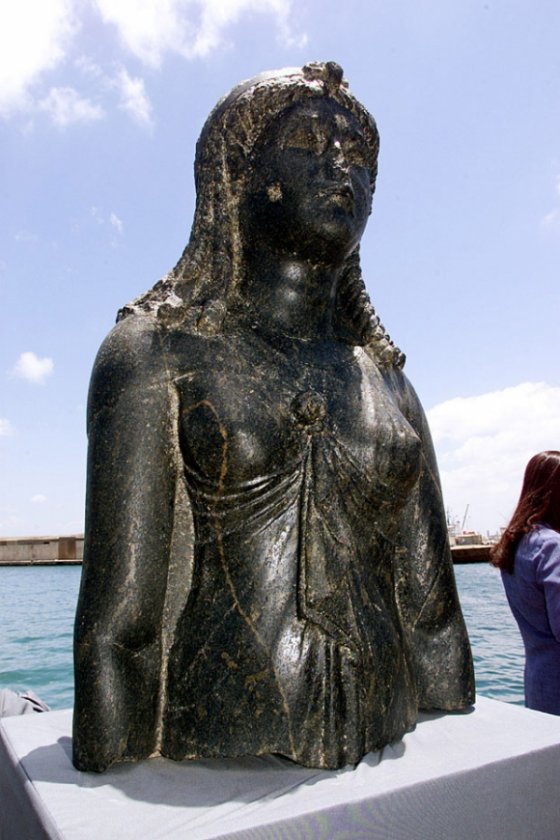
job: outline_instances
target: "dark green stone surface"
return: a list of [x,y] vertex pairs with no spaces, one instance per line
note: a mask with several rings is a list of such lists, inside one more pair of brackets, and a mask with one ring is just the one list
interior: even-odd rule
[[459,710],[475,699],[471,655],[455,588],[436,464],[422,408],[402,371],[404,357],[386,335],[366,295],[359,262],[359,243],[370,211],[376,173],[378,138],[374,121],[348,91],[336,64],[318,65],[261,76],[237,87],[210,115],[196,150],[197,207],[191,239],[177,267],[149,292],[127,306],[98,354],[90,386],[88,487],[85,553],[75,638],[76,703],[74,721],[74,762],[79,769],[102,771],[114,762],[161,754],[175,759],[279,753],[308,766],[334,768],[357,762],[366,753],[398,739],[415,724],[418,709]]

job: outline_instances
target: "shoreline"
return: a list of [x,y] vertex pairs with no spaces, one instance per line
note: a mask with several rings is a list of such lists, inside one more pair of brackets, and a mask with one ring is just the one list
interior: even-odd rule
[[41,565],[55,565],[78,564],[82,563],[84,538],[84,534],[39,536],[0,537],[0,566]]
[[8,560],[0,560],[0,567],[44,566],[59,566],[82,565],[82,559],[61,559],[55,558],[53,559]]
[[[81,565],[83,553],[83,536],[68,538],[35,538],[31,539],[17,538],[0,540],[0,567],[15,566],[42,566]],[[467,546],[451,546],[453,565],[489,563],[490,559],[490,545],[471,545]],[[65,551],[59,551],[62,542]]]

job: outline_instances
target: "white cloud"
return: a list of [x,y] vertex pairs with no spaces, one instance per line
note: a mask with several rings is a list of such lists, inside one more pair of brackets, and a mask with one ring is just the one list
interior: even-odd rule
[[121,69],[117,75],[114,83],[120,93],[121,99],[120,107],[127,112],[138,122],[150,126],[152,123],[152,107],[150,101],[145,92],[144,82],[141,78],[131,77],[125,69]]
[[107,220],[102,211],[97,206],[92,206],[90,209],[91,216],[99,226],[105,225],[108,222],[120,236],[123,232],[124,228],[124,223],[115,212],[111,212]]
[[[177,54],[187,59],[202,57],[227,42],[228,29],[244,17],[267,16],[272,19],[280,40],[288,46],[302,46],[308,41],[304,34],[294,36],[291,21],[294,0],[87,0],[4,0],[0,5],[0,116],[8,116],[18,111],[33,114],[37,109],[47,112],[59,126],[99,119],[104,116],[104,109],[77,91],[74,76],[97,87],[98,93],[107,96],[112,90],[120,93],[119,106],[141,124],[152,125],[152,107],[141,78],[130,76],[126,70],[119,71],[115,77],[85,54],[73,58],[72,51],[79,47],[76,35],[86,15],[97,12],[103,23],[116,29],[124,47],[146,64],[158,68],[166,54]],[[45,75],[71,58],[63,69],[67,77],[61,86],[52,87],[47,95],[39,86],[45,83]]]
[[15,0],[4,0],[0,5],[0,114],[7,115],[13,111],[26,106],[31,85],[38,80],[42,73],[55,67],[64,57],[66,47],[76,29],[72,0]]
[[52,373],[54,369],[54,364],[52,359],[48,357],[39,358],[35,353],[28,351],[21,354],[16,363],[13,369],[13,375],[35,384],[43,384]]
[[13,428],[9,420],[5,418],[0,417],[0,436],[8,436],[13,434]]
[[439,404],[427,413],[438,457],[445,503],[453,515],[461,519],[469,504],[468,527],[491,533],[507,523],[518,497],[525,465],[534,453],[547,449],[560,449],[560,388],[542,382],[524,384],[469,398],[458,398]]
[[122,234],[123,230],[123,223],[121,219],[113,212],[112,212],[110,216],[110,222],[112,226],[116,229],[119,234]]
[[195,30],[195,36],[191,45],[192,55],[203,56],[223,43],[225,31],[229,25],[237,22],[244,13],[270,13],[275,19],[281,41],[289,46],[304,46],[307,42],[307,35],[293,36],[290,24],[290,15],[292,7],[292,0],[199,0],[198,4],[200,8],[200,24]]
[[[291,44],[296,43],[289,26],[289,18],[293,0],[120,0],[119,4],[111,0],[94,0],[104,21],[116,26],[122,40],[128,49],[144,62],[154,67],[159,67],[165,52],[175,52],[187,58],[204,56],[223,42],[225,31],[230,24],[236,23],[244,13],[268,13],[274,17],[282,39]],[[298,40],[301,45],[306,42],[304,37]]]
[[37,235],[26,230],[18,230],[14,235],[14,239],[18,242],[34,242],[38,240]]
[[[556,231],[560,230],[560,208],[556,207],[544,216],[541,221],[542,226],[549,231]],[[555,181],[555,191],[560,197],[560,175],[557,175]]]
[[9,532],[17,529],[19,530],[23,526],[25,521],[22,517],[17,515],[11,514],[0,520],[0,531],[5,532]]
[[57,87],[50,90],[46,98],[40,101],[38,107],[49,114],[56,125],[63,127],[75,122],[90,122],[100,119],[105,115],[102,107],[83,97],[73,87]]
[[42,504],[46,502],[47,501],[47,497],[45,495],[41,494],[37,494],[31,497],[31,502],[34,504]]
[[543,217],[542,224],[545,229],[551,230],[560,229],[560,209],[554,209]]
[[75,60],[74,64],[83,74],[91,79],[100,80],[105,80],[105,75],[101,67],[88,56],[86,55],[81,55]]

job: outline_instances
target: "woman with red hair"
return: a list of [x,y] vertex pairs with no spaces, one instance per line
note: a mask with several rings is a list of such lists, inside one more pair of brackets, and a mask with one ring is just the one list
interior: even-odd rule
[[560,451],[548,450],[537,454],[531,458],[526,468],[521,494],[511,521],[492,551],[491,562],[500,569],[507,598],[523,639],[526,654],[525,681],[525,706],[539,711],[560,715]]

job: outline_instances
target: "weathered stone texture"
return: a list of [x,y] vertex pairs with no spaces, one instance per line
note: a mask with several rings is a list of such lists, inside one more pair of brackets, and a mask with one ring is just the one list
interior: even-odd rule
[[174,758],[279,753],[310,767],[341,767],[400,737],[415,724],[418,708],[463,709],[474,701],[471,654],[455,588],[436,464],[422,408],[403,372],[404,357],[384,332],[364,290],[358,245],[369,216],[377,166],[378,135],[373,119],[349,92],[335,63],[267,74],[240,85],[211,113],[196,149],[197,208],[190,242],[177,267],[147,294],[128,305],[98,354],[90,390],[87,524],[83,579],[76,625],[76,695],[73,760],[78,768],[101,771],[113,762],[159,754]]

